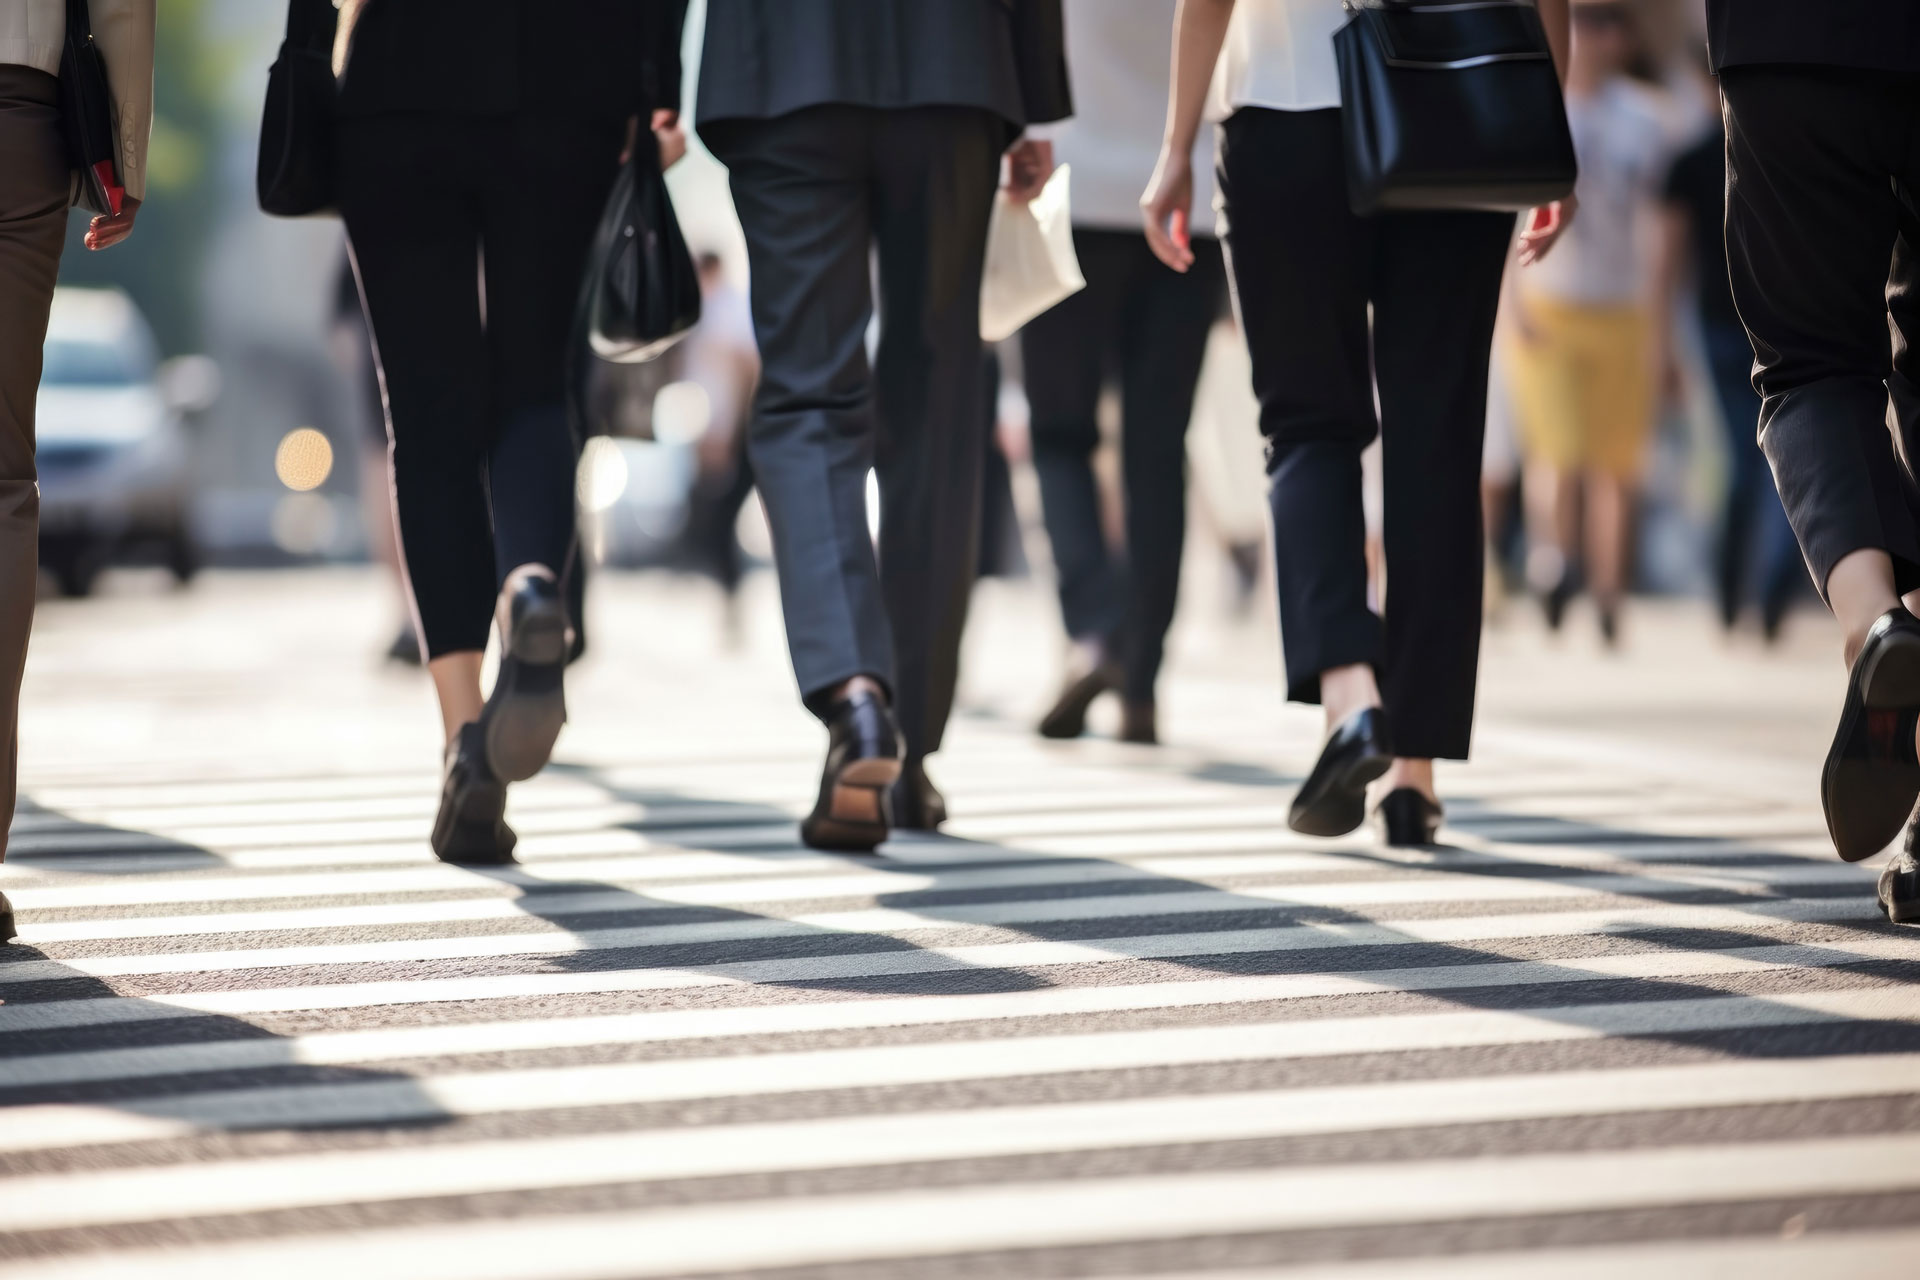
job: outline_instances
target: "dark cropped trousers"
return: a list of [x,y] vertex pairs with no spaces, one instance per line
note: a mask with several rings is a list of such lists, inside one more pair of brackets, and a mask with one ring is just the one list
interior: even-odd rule
[[1813,580],[1824,596],[1830,571],[1845,555],[1867,548],[1889,553],[1902,594],[1920,587],[1920,497],[1911,463],[1920,437],[1920,314],[1920,77],[1833,68],[1771,66],[1727,68],[1720,77],[1727,128],[1728,190],[1726,233],[1731,284],[1755,357],[1754,385],[1761,394],[1760,439]]
[[485,648],[494,599],[506,572],[529,562],[561,572],[570,561],[575,532],[575,444],[566,410],[565,369],[572,314],[595,226],[616,173],[624,122],[580,117],[416,113],[342,120],[337,139],[337,187],[377,353],[387,412],[397,520],[407,578],[428,657]]
[[[1489,350],[1513,216],[1478,212],[1396,212],[1361,218],[1349,210],[1338,109],[1288,112],[1244,107],[1221,126],[1220,177],[1230,278],[1251,358],[1267,458],[1288,697],[1317,703],[1322,671],[1364,662],[1377,668],[1399,755],[1414,758],[1465,758],[1470,742],[1481,626],[1483,542],[1479,487]],[[1368,607],[1360,455],[1378,434],[1383,437],[1386,590],[1384,617]]]
[[[1200,237],[1192,241],[1196,260],[1189,273],[1176,273],[1155,259],[1140,232],[1079,228],[1073,242],[1087,287],[1029,323],[1021,332],[1025,384],[1031,409],[1032,450],[1066,629],[1073,638],[1113,640],[1124,663],[1126,699],[1150,703],[1175,609],[1185,529],[1185,438],[1211,325],[1222,304],[1223,272],[1218,242]],[[1120,389],[1126,532],[1124,563],[1107,546],[1091,459],[1100,442],[1098,407],[1102,388],[1111,377]]]

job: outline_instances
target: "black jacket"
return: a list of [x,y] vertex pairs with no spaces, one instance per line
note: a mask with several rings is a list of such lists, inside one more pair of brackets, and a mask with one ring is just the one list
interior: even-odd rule
[[622,118],[656,108],[678,109],[681,95],[680,35],[688,0],[370,0],[355,27],[338,109],[348,115],[427,111],[484,114],[527,112]]
[[1920,0],[1708,0],[1709,45],[1714,70],[1746,65],[1787,64],[1920,73]]
[[938,105],[974,106],[1000,115],[1016,130],[1026,125],[1064,118],[1071,113],[1060,0],[709,0],[697,109],[699,124],[738,118],[770,118],[829,102],[888,109]]

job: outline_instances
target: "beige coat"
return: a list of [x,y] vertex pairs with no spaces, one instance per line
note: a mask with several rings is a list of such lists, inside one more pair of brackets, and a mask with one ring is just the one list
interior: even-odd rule
[[[119,174],[129,196],[145,199],[147,152],[153,113],[154,45],[156,0],[88,0],[93,33],[104,58],[114,102],[119,144]],[[0,63],[26,65],[57,76],[65,37],[65,0],[0,0]]]

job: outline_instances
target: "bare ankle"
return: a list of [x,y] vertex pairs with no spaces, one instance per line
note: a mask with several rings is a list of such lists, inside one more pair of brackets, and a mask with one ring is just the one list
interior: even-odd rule
[[843,701],[858,693],[866,693],[884,702],[888,701],[885,687],[877,680],[867,675],[858,675],[848,679],[833,687],[829,692],[828,701],[834,703]]
[[1359,710],[1380,705],[1382,701],[1372,666],[1361,663],[1332,668],[1322,673],[1320,683],[1321,698],[1329,729],[1337,725]]
[[1395,758],[1381,785],[1388,792],[1401,789],[1411,789],[1417,791],[1430,800],[1438,802],[1432,761],[1424,759]]

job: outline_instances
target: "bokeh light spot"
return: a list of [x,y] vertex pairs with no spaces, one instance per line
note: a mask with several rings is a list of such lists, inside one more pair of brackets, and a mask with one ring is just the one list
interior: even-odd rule
[[275,456],[275,471],[280,481],[290,489],[301,492],[313,490],[325,482],[333,468],[333,452],[330,442],[322,432],[310,427],[302,427],[289,432],[278,445]]

